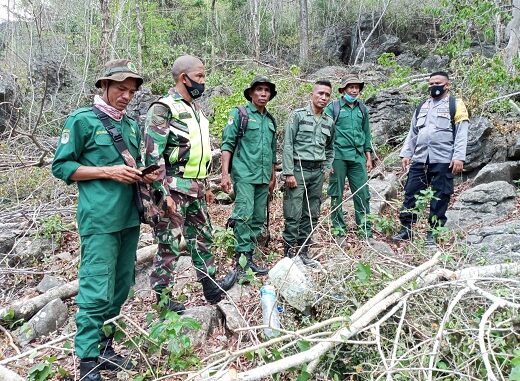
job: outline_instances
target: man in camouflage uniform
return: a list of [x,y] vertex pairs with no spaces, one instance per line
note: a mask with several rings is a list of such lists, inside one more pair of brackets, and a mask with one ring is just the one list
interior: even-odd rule
[[[216,303],[222,299],[223,292],[231,288],[236,279],[236,272],[231,272],[221,281],[213,280],[216,270],[211,250],[212,242],[212,229],[206,203],[212,196],[211,191],[206,190],[206,179],[211,158],[208,121],[193,101],[201,96],[204,90],[205,72],[203,63],[197,57],[186,55],[178,58],[174,63],[172,69],[175,86],[167,95],[151,105],[146,117],[144,136],[146,166],[156,164],[160,166],[159,180],[153,183],[153,188],[158,191],[166,211],[164,216],[154,229],[155,236],[158,242],[158,250],[154,263],[154,269],[150,278],[159,302],[162,294],[167,295],[172,284],[176,264],[180,253],[181,238],[184,237],[199,279],[202,284],[205,298],[210,303]],[[167,305],[170,310],[179,312],[185,309],[184,304],[173,301],[168,294]]]
[[331,169],[333,158],[334,122],[332,118],[323,112],[331,96],[332,87],[329,81],[317,81],[314,85],[311,95],[311,100],[308,106],[294,111],[290,117],[285,129],[282,164],[286,188],[284,194],[283,207],[285,226],[283,234],[284,246],[284,255],[291,257],[296,254],[297,247],[301,246],[299,253],[300,257],[305,265],[313,266],[317,263],[308,257],[308,251],[311,239],[311,233],[318,221],[320,211],[324,172],[329,173]]
[[273,191],[276,181],[275,173],[276,155],[276,126],[273,118],[267,110],[265,105],[276,96],[276,86],[267,77],[257,76],[253,80],[249,88],[244,90],[244,96],[249,102],[245,107],[247,114],[247,123],[243,136],[240,137],[241,120],[238,107],[231,110],[229,122],[223,130],[222,149],[222,189],[226,192],[230,192],[232,178],[235,195],[235,205],[232,216],[236,241],[235,251],[237,264],[237,268],[241,273],[244,269],[238,263],[243,254],[247,262],[245,268],[249,268],[254,272],[261,275],[267,273],[267,269],[258,266],[253,260],[254,251],[264,223],[266,219],[267,202],[269,193]]

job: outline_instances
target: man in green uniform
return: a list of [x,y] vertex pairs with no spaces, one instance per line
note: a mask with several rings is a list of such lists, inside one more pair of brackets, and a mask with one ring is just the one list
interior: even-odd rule
[[232,179],[235,196],[235,206],[231,217],[234,222],[234,233],[237,242],[235,248],[237,264],[237,269],[242,270],[239,264],[240,257],[244,255],[247,261],[245,269],[249,268],[254,272],[261,275],[266,274],[268,270],[257,265],[253,260],[254,251],[264,223],[266,219],[266,211],[269,192],[273,191],[276,181],[275,174],[276,152],[276,126],[273,118],[266,109],[266,104],[276,96],[276,86],[265,76],[256,76],[249,87],[244,90],[244,96],[249,101],[245,108],[247,115],[247,124],[243,126],[238,108],[232,109],[228,123],[223,130],[222,148],[222,189],[226,192],[230,192]]
[[[79,293],[75,300],[79,308],[76,317],[75,351],[80,360],[80,380],[101,381],[100,369],[115,370],[122,367],[130,370],[131,365],[127,360],[115,353],[111,343],[115,326],[109,327],[112,334],[106,337],[102,330],[105,321],[118,315],[134,281],[136,254],[140,222],[137,208],[134,202],[134,184],[141,179],[141,171],[136,167],[142,167],[139,151],[140,139],[139,127],[135,121],[125,115],[125,109],[144,80],[137,73],[134,65],[129,60],[113,60],[106,64],[104,75],[96,81],[96,87],[102,88],[102,96],[95,95],[93,107],[81,108],[72,113],[65,122],[52,166],[53,175],[69,184],[77,181],[79,192],[77,219],[81,241],[81,259],[79,271]],[[112,138],[95,112],[95,108],[108,116],[111,124],[117,128],[127,148],[125,157],[134,163],[128,167],[115,146]],[[151,174],[144,177],[145,182],[151,182],[157,175]]]
[[291,257],[296,254],[297,246],[301,246],[299,254],[304,264],[314,266],[315,262],[308,257],[308,250],[311,243],[311,234],[318,221],[320,211],[322,190],[324,179],[324,172],[329,173],[331,169],[333,158],[334,120],[322,111],[330,100],[332,88],[330,81],[317,81],[312,90],[310,103],[307,107],[298,109],[293,112],[285,129],[282,164],[286,188],[284,194],[283,207],[285,226],[283,234],[284,246],[284,255]]
[[[333,170],[329,183],[328,193],[331,198],[331,218],[334,235],[342,237],[346,234],[347,228],[343,215],[342,201],[346,177],[348,179],[354,202],[355,220],[359,233],[368,238],[372,236],[371,225],[366,216],[370,213],[369,201],[370,197],[368,186],[368,172],[372,170],[371,145],[371,136],[367,108],[358,98],[364,86],[364,82],[360,80],[355,76],[350,75],[343,80],[339,91],[342,95],[339,100],[330,103],[326,108],[325,112],[335,120],[335,134]],[[335,114],[335,104],[340,107]]]
[[[157,295],[158,301],[167,294],[174,281],[175,268],[180,252],[181,237],[184,237],[206,299],[210,303],[216,303],[222,299],[224,291],[230,289],[236,280],[236,272],[231,272],[221,281],[214,280],[216,270],[211,249],[213,242],[211,225],[206,202],[212,198],[212,193],[207,188],[206,179],[211,158],[211,151],[209,135],[209,122],[194,102],[204,92],[205,70],[203,63],[195,56],[185,55],[178,58],[173,64],[172,71],[175,85],[166,96],[151,105],[146,118],[144,135],[145,155],[145,165],[156,164],[160,166],[160,174],[158,179],[153,185],[167,205],[167,212],[154,229],[155,236],[158,242],[158,250],[154,263],[154,269],[151,275],[151,284]],[[171,310],[179,312],[185,309],[184,305],[173,300],[168,296],[166,306]]]

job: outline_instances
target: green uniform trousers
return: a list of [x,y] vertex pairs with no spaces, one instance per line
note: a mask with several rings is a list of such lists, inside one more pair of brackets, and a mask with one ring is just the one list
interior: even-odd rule
[[263,225],[266,219],[266,212],[269,189],[269,184],[253,184],[241,182],[234,183],[235,201],[235,206],[231,218],[235,221],[234,232],[236,241],[235,252],[238,253],[248,252],[254,250],[257,244],[257,237],[261,236]]
[[76,315],[77,332],[75,338],[75,347],[76,355],[80,358],[89,358],[99,356],[99,341],[104,336],[102,329],[104,322],[118,315],[123,304],[128,297],[129,291],[135,280],[135,267],[136,253],[139,236],[139,225],[112,233],[81,236],[81,260],[79,272],[79,291],[76,301],[79,309]]
[[211,225],[204,194],[200,197],[194,197],[171,190],[170,194],[176,206],[175,212],[165,216],[154,228],[154,233],[158,243],[158,250],[154,260],[154,269],[151,274],[150,279],[152,288],[159,290],[173,285],[176,265],[181,252],[180,248],[181,238],[185,237],[187,249],[191,256],[193,265],[197,270],[198,279],[215,274],[214,258],[211,252],[213,242]]
[[304,241],[309,237],[313,229],[317,224],[320,212],[322,190],[324,178],[322,168],[318,167],[313,169],[300,168],[295,168],[294,173],[297,183],[297,188],[286,188],[284,192],[283,209],[285,224],[283,238],[286,243],[292,246]]
[[339,206],[342,202],[345,182],[345,178],[348,178],[349,184],[353,197],[356,224],[359,230],[370,236],[371,236],[371,225],[366,216],[370,213],[369,199],[370,201],[370,195],[367,183],[368,181],[368,176],[366,168],[366,159],[361,155],[357,161],[335,159],[333,162],[333,173],[330,178],[329,183],[328,194],[331,198],[331,210],[335,210],[331,214],[331,220],[334,234],[345,234],[347,230],[347,226],[344,220],[343,212],[343,208]]

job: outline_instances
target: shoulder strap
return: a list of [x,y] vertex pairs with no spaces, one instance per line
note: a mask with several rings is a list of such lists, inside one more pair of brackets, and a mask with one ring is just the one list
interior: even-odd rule
[[237,156],[239,156],[240,148],[240,142],[245,133],[245,132],[247,128],[249,117],[246,108],[242,105],[237,107],[239,115],[239,125],[236,137],[235,146],[235,151],[237,154]]
[[92,107],[92,111],[95,113],[102,123],[105,128],[112,138],[115,146],[118,151],[122,157],[126,165],[133,167],[135,167],[135,163],[129,162],[128,157],[126,153],[129,150],[123,140],[121,133],[117,129],[110,121],[108,115],[104,113],[96,107]]
[[[97,108],[92,106],[92,111],[95,113],[102,123],[105,128],[112,138],[115,146],[117,150],[120,154],[124,161],[126,165],[136,168],[135,160],[131,159],[130,160],[131,156],[121,134],[117,129],[110,121],[108,116]],[[140,182],[134,184],[134,199],[138,212],[141,222],[144,222],[143,218],[144,212],[144,206],[139,187],[143,184]]]
[[275,128],[275,130],[277,129],[277,125],[275,120],[273,116],[267,111],[266,110],[266,115],[270,118]]
[[360,109],[362,113],[362,120],[363,126],[368,116],[368,111],[366,105],[360,100],[358,100],[358,104]]
[[341,107],[340,102],[340,100],[334,100],[332,104],[333,110],[333,117],[334,123],[335,125],[339,117]]
[[415,111],[414,117],[416,120],[418,116],[422,107],[427,100],[423,100],[417,107]]
[[449,110],[452,128],[454,131],[455,129],[455,123],[456,105],[456,97],[450,95],[449,98]]

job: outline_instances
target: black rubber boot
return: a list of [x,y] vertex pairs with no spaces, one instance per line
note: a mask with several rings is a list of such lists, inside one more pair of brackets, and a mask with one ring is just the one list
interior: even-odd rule
[[392,240],[395,241],[401,241],[410,240],[412,235],[411,230],[411,226],[402,225],[400,231],[396,235],[392,236]]
[[[171,300],[168,296],[167,301],[164,305],[164,308],[177,313],[180,314],[186,309],[184,304]],[[161,301],[162,297],[162,289],[155,289],[157,303],[158,305]]]
[[211,304],[215,304],[222,300],[225,291],[228,291],[235,283],[237,281],[238,275],[237,271],[230,271],[224,278],[220,280],[216,280],[209,276],[204,277],[200,281],[202,284],[204,296],[207,301]]
[[319,263],[316,261],[308,257],[308,253],[310,242],[309,240],[306,244],[305,241],[298,241],[298,243],[301,247],[301,250],[299,251],[299,255],[302,261],[305,266],[313,267],[317,267]]
[[102,381],[100,373],[100,367],[96,359],[92,360],[80,360],[80,381]]
[[432,231],[428,231],[425,238],[425,244],[429,246],[435,246],[436,244],[436,240],[434,236]]
[[285,241],[283,242],[284,252],[284,257],[286,257],[293,258],[295,254],[294,250],[294,246]]
[[251,252],[244,253],[246,257],[247,261],[246,270],[248,266],[255,273],[259,275],[265,275],[270,271],[266,268],[261,267],[254,263],[253,258],[253,251],[249,251]]
[[114,339],[109,337],[101,340],[100,345],[100,355],[98,359],[99,365],[99,369],[104,370],[130,370],[134,367],[129,358],[126,358],[116,353],[112,345]]

